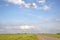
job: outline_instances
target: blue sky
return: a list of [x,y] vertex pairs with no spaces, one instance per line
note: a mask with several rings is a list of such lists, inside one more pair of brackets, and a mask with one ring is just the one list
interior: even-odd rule
[[[39,33],[37,32],[42,33],[56,33],[60,32],[60,0],[0,0],[0,33],[22,33],[24,29],[25,31],[26,32],[32,32]],[[33,30],[32,31],[32,29],[33,29]],[[29,31],[27,31],[27,30],[28,30]]]

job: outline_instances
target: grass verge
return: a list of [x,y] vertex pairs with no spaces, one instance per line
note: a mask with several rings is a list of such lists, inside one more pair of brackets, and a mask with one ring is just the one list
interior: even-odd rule
[[43,36],[47,36],[51,37],[60,38],[60,33],[59,35],[57,34],[42,34]]
[[37,40],[37,38],[35,34],[0,34],[0,40]]

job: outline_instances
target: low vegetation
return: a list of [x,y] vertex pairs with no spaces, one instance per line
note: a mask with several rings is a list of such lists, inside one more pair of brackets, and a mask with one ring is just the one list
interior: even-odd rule
[[0,34],[0,40],[37,40],[37,38],[35,34]]
[[51,37],[60,38],[60,33],[59,35],[57,34],[42,34],[43,36],[47,36]]

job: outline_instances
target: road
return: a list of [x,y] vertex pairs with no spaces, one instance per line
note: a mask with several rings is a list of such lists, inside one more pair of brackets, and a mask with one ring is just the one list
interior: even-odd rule
[[38,35],[37,34],[38,40],[60,40],[60,39],[50,37]]

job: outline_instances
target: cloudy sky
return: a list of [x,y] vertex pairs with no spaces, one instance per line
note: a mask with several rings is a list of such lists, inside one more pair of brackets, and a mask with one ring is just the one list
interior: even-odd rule
[[25,33],[23,32],[32,33],[59,33],[60,31],[60,0],[0,0],[0,33]]

